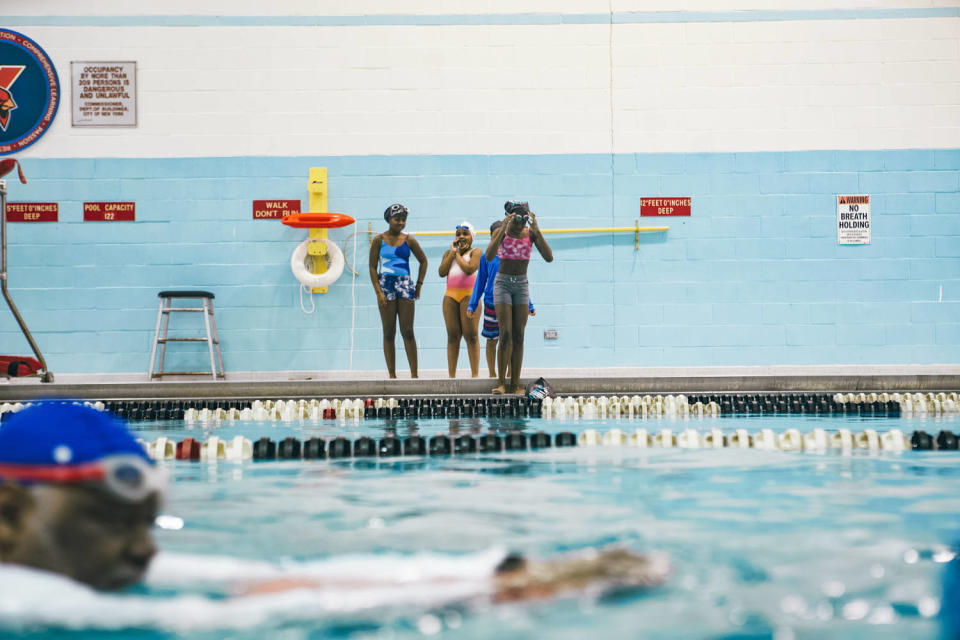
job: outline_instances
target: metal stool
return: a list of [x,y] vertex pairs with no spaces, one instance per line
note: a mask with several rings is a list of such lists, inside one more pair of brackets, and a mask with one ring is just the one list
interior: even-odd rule
[[[161,291],[158,295],[160,301],[149,370],[151,379],[167,375],[207,375],[207,372],[176,372],[164,371],[165,348],[168,342],[206,342],[209,350],[211,371],[214,380],[225,377],[213,306],[214,293],[204,291],[181,291]],[[202,312],[204,316],[204,323],[206,330],[206,337],[192,337],[172,338],[168,337],[170,314],[177,312]],[[201,299],[202,307],[172,307],[173,299]],[[154,369],[158,344],[160,345],[159,368],[155,373]],[[213,355],[216,347],[216,361]],[[161,322],[163,329],[161,336]]]

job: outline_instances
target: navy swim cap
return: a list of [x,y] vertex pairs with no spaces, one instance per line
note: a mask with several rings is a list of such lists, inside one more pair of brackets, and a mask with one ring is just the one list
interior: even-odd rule
[[395,216],[399,215],[403,215],[405,216],[409,214],[409,210],[403,205],[398,203],[389,206],[384,212],[384,217],[385,221],[389,223],[390,219]]
[[122,421],[110,414],[85,406],[63,402],[49,401],[30,406],[16,413],[0,426],[0,463],[23,465],[77,465],[95,462],[109,456],[119,454],[131,454],[153,464],[142,447],[129,432]]

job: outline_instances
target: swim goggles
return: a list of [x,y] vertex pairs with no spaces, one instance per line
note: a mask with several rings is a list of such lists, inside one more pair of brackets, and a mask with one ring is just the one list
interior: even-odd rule
[[167,474],[165,470],[155,466],[138,456],[130,454],[120,454],[106,457],[94,462],[76,465],[37,465],[0,463],[0,478],[9,478],[29,483],[71,484],[89,482],[102,484],[110,493],[122,500],[129,502],[138,502],[145,499],[152,493],[164,494],[167,482]]

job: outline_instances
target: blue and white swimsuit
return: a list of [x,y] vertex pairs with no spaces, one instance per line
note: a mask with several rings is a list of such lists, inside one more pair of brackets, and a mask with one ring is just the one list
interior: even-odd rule
[[399,298],[414,300],[416,288],[410,276],[409,258],[411,253],[405,237],[403,243],[395,248],[382,239],[379,257],[379,284],[386,300],[395,300]]

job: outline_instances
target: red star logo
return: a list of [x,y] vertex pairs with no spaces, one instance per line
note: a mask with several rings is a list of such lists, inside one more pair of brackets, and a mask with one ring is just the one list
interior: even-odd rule
[[9,89],[26,67],[22,65],[0,65],[0,129],[6,131],[11,115],[11,110],[18,108]]

